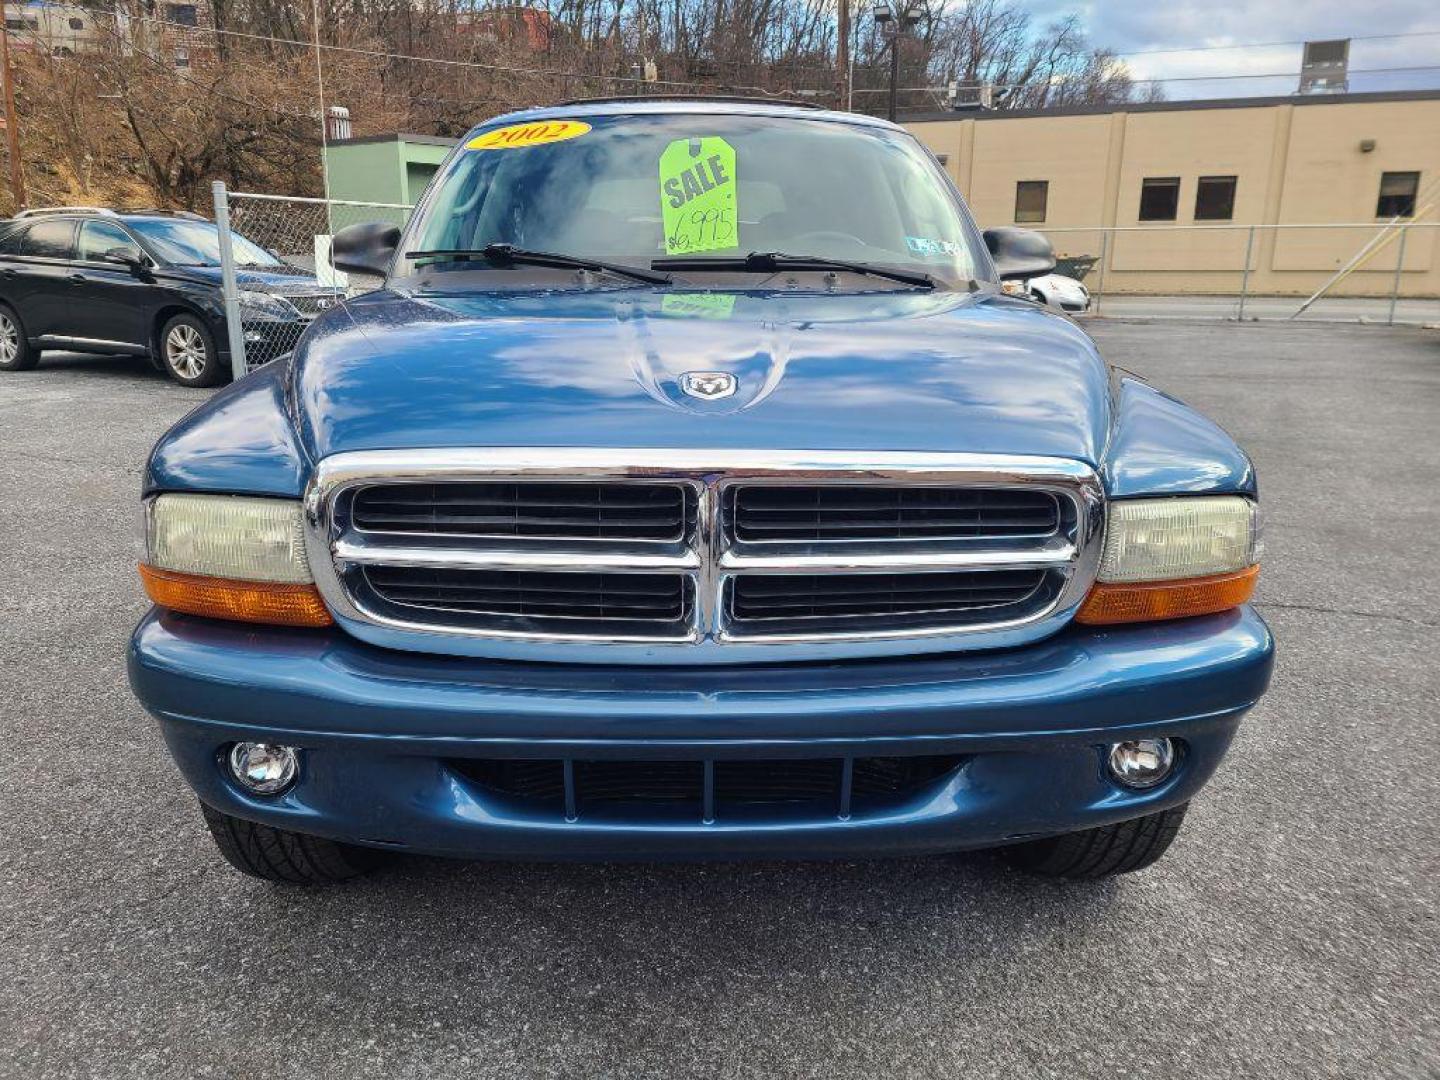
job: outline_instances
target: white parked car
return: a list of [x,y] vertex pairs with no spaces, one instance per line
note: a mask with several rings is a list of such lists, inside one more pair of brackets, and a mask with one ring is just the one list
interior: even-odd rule
[[1080,281],[1064,275],[1052,273],[1016,283],[1019,287],[1005,290],[1016,295],[1027,295],[1038,303],[1070,313],[1088,312],[1090,305],[1090,293]]

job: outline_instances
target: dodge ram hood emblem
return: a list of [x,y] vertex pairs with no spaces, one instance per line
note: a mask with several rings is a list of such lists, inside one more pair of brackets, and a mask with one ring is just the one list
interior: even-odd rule
[[736,393],[738,385],[736,378],[729,373],[713,371],[692,371],[681,374],[679,381],[680,388],[687,395],[704,400],[715,400],[729,397]]

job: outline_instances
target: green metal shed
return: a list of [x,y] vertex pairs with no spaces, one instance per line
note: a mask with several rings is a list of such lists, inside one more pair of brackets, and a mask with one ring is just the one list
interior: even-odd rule
[[325,149],[331,199],[414,205],[441,162],[458,140],[417,134],[399,133],[331,141]]

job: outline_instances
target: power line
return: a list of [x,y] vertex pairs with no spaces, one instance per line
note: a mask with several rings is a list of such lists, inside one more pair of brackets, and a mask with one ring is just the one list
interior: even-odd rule
[[505,74],[520,74],[572,80],[594,80],[651,86],[698,87],[746,91],[766,96],[785,96],[790,91],[774,91],[762,87],[693,81],[661,80],[648,80],[639,77],[596,74],[483,63],[478,61],[431,57],[305,41],[296,39],[209,27],[192,26],[150,16],[131,16],[132,20],[176,28],[191,33],[207,33],[294,46],[306,49],[321,49],[372,58],[427,63],[484,70]]
[[[1220,81],[1258,79],[1298,78],[1302,72],[1273,72],[1267,73],[1143,78],[1129,77],[1130,83],[1147,84],[1158,83]],[[1347,75],[1360,75],[1413,72],[1440,71],[1440,65],[1420,65],[1362,69],[1349,69]],[[983,84],[998,89],[1031,89],[1049,85],[1042,80],[1029,84]],[[948,88],[944,86],[902,87],[903,92],[929,91],[934,92],[945,92]],[[855,93],[888,93],[888,88],[875,89],[856,89]],[[1068,81],[1072,78],[1085,79],[1083,75],[1071,76],[1056,76],[1056,82]]]
[[[297,39],[210,27],[191,26],[152,16],[132,16],[132,20],[164,25],[191,32],[207,33],[302,47],[323,49],[375,58],[465,67],[508,74],[525,74],[564,79],[593,79],[625,84],[680,87],[712,87],[746,91],[769,96],[783,96],[794,91],[774,91],[762,87],[693,81],[661,80],[650,81],[631,76],[606,75],[483,63],[478,61],[448,59],[304,41]],[[1296,40],[1137,51],[1113,54],[1117,59],[1194,52],[1224,51],[1276,47],[1305,44],[1305,40]],[[1147,83],[1255,78],[1299,77],[1300,72],[1270,74],[1148,78],[1132,78],[1132,82]],[[1390,40],[1440,36],[1440,30],[1352,36],[1349,41]],[[768,66],[799,71],[831,71],[829,67],[780,61]],[[1429,66],[1351,70],[1350,74],[1367,74],[1437,69]],[[731,61],[738,68],[740,61]]]
[[[1242,43],[1223,45],[1184,47],[1135,51],[1112,54],[1121,59],[1135,57],[1197,52],[1227,51],[1262,48],[1273,48],[1308,44],[1306,40]],[[1425,30],[1386,34],[1352,36],[1346,39],[1351,42],[1389,40],[1440,36],[1440,30]]]
[[[325,50],[370,58],[445,65],[515,75],[530,75],[567,80],[590,80],[619,84],[743,91],[770,97],[794,96],[795,90],[771,90],[764,87],[712,82],[669,80],[647,80],[638,77],[492,64],[477,61],[424,56],[307,41],[291,38],[211,27],[194,26],[152,16],[131,16],[131,20],[169,27],[188,33],[206,33],[308,49]],[[1221,81],[1274,78],[1298,78],[1301,72],[1272,72],[1267,73],[1129,78],[1133,84]],[[1301,40],[1141,51],[1114,55],[1118,58],[1175,53],[1230,50],[1304,44]],[[1440,65],[1417,65],[1349,70],[1350,75],[1440,71]],[[1380,40],[1440,36],[1440,30],[1350,37],[1351,41]],[[797,70],[830,70],[826,68],[781,63],[772,66]],[[992,84],[998,89],[1030,89],[1038,84]],[[900,88],[906,92],[944,92],[944,87]],[[866,94],[889,92],[883,89],[854,89],[854,93]]]

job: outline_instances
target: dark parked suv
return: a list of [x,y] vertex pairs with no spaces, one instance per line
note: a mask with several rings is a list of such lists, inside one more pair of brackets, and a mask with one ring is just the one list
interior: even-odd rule
[[[218,230],[214,224],[192,213],[153,210],[127,211],[66,207],[25,211],[0,226],[0,372],[33,368],[43,349],[147,356],[177,382],[191,386],[212,386],[227,380],[231,369],[222,293]],[[235,258],[244,275],[239,287],[241,322],[247,347],[270,357],[289,351],[313,317],[344,295],[236,233],[232,233]]]

